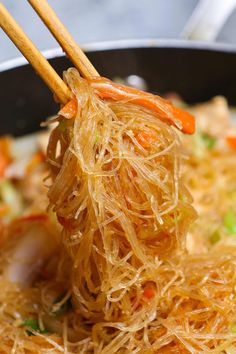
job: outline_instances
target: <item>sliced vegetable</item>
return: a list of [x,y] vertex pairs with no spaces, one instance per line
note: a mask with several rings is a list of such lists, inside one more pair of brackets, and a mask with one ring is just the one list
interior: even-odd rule
[[203,141],[205,146],[210,150],[214,148],[217,142],[217,139],[214,137],[206,133],[203,133],[202,132],[201,137]]
[[232,323],[230,327],[230,331],[231,333],[236,334],[236,323],[234,323],[236,322]]
[[6,216],[9,212],[10,211],[8,205],[3,203],[4,204],[0,204],[0,218]]
[[8,212],[10,219],[11,217],[13,218],[21,214],[23,209],[23,202],[22,198],[20,194],[14,186],[9,180],[2,180],[0,183],[0,197],[6,206],[8,206],[9,212],[9,214]]
[[231,210],[230,210],[225,214],[224,219],[224,225],[226,229],[229,234],[236,234],[236,217],[235,213]]
[[10,146],[11,148],[11,139],[8,137],[2,137],[0,140],[0,177],[3,177],[6,169],[9,164],[11,161]]
[[100,136],[98,132],[97,132],[95,137],[95,141],[94,144],[98,144],[99,140],[100,140]]
[[4,175],[4,173],[9,163],[7,159],[3,156],[5,155],[0,154],[0,177],[3,177]]
[[143,292],[143,298],[148,300],[152,299],[155,295],[156,291],[155,286],[151,283],[149,284],[147,284],[144,289]]
[[31,286],[34,281],[40,273],[40,271],[44,266],[47,261],[55,251],[57,245],[55,239],[50,231],[49,226],[44,220],[24,219],[20,219],[15,221],[12,227],[12,232],[9,237],[15,238],[14,247],[11,251],[11,256],[9,257],[9,261],[3,269],[3,277],[12,282],[16,283],[22,287],[26,287]]
[[157,136],[156,132],[154,132],[150,130],[151,131],[145,132],[139,132],[136,136],[136,138],[140,145],[145,148],[149,148],[150,146],[156,142],[157,142]]
[[33,335],[32,330],[38,332],[42,334],[45,334],[49,332],[47,329],[41,329],[40,327],[37,319],[35,319],[29,318],[31,319],[27,319],[22,323],[22,327],[23,326],[27,327],[27,332],[29,335]]
[[236,149],[236,136],[228,136],[227,138],[226,136],[226,141],[229,147],[233,149]]
[[77,100],[74,98],[68,102],[59,112],[58,114],[66,118],[67,119],[71,119],[75,118],[77,111],[78,107]]
[[25,173],[26,167],[34,154],[38,152],[39,148],[37,138],[37,134],[33,134],[21,137],[20,137],[14,140],[13,141],[11,145],[11,150],[13,158],[13,162],[8,167],[6,173],[6,177],[9,178],[16,178],[16,179],[20,178],[20,179],[25,177]]
[[22,221],[24,221],[28,222],[28,221],[32,222],[36,221],[34,222],[45,222],[49,220],[49,218],[47,214],[46,214],[40,213],[42,214],[31,214],[23,216],[17,220]]
[[154,297],[155,295],[155,293],[153,289],[151,288],[145,288],[143,293],[143,297],[144,297],[148,299],[150,299]]
[[208,150],[212,150],[215,146],[217,142],[217,139],[211,135],[208,134],[204,132],[198,131],[194,134],[191,140],[192,144],[192,151],[196,157],[197,157],[200,159],[204,157],[206,153],[206,149]]
[[44,153],[38,152],[34,154],[30,160],[26,167],[26,171],[25,169],[26,174],[29,174],[42,163],[45,159],[44,155],[42,154]]
[[172,105],[172,103],[158,96],[129,87],[123,85],[117,84],[107,79],[103,78],[98,78],[90,81],[91,85],[95,90],[99,97],[103,99],[111,99],[117,101],[121,101],[133,103],[141,106],[152,111],[152,113],[157,115],[157,117],[176,127],[185,133],[189,134],[193,134],[195,130],[195,120],[193,116],[189,113],[183,110]]
[[174,106],[172,106],[172,111],[175,118],[180,122],[180,127],[178,124],[174,124],[176,127],[184,133],[189,134],[193,134],[195,131],[195,119],[193,115],[192,115],[188,112],[180,108],[178,108]]

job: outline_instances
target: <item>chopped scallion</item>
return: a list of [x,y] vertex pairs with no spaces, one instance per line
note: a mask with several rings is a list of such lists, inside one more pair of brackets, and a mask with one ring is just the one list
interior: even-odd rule
[[98,132],[97,131],[95,138],[95,143],[94,141],[95,145],[98,144],[99,140],[100,140],[100,136]]
[[230,327],[230,329],[231,333],[236,334],[236,323],[232,323]]
[[41,329],[40,327],[37,319],[27,319],[22,323],[22,327],[23,326],[27,327],[27,333],[30,335],[34,334],[32,333],[32,329],[33,330],[42,334],[48,333],[48,330],[45,329]]
[[205,146],[210,150],[214,148],[216,144],[217,141],[216,138],[206,133],[202,133],[201,136],[202,141],[203,141]]
[[224,225],[226,229],[229,234],[236,234],[236,217],[235,213],[231,210],[229,210],[224,216]]

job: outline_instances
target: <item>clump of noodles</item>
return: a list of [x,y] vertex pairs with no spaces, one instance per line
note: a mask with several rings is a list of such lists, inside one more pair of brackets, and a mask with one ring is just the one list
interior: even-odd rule
[[[174,129],[148,111],[127,100],[118,103],[98,99],[89,83],[79,77],[75,70],[68,70],[66,78],[78,101],[78,111],[75,119],[55,118],[59,125],[51,134],[48,152],[52,182],[49,192],[51,206],[57,213],[60,222],[64,227],[62,244],[58,226],[51,211],[47,217],[48,221],[42,215],[20,218],[7,225],[0,223],[0,288],[0,353],[35,354],[44,353],[128,353],[160,354],[209,353],[233,354],[236,346],[236,299],[235,292],[236,278],[235,227],[235,169],[232,168],[236,153],[223,142],[228,128],[232,135],[232,126],[221,117],[225,110],[219,101],[210,103],[208,108],[201,106],[202,114],[209,112],[209,123],[206,128],[206,116],[193,138],[183,138],[188,157],[184,164],[184,180],[194,197],[194,204],[200,216],[187,234],[187,247],[189,254],[185,250],[185,235],[195,215],[190,205],[191,199],[184,187],[180,172],[181,162],[181,145]],[[31,245],[37,247],[36,235],[45,225],[50,222],[50,230],[55,236],[55,249],[34,282],[24,289],[4,277],[5,270],[15,259],[21,245],[28,257],[28,247],[24,241],[27,236],[24,225],[32,231]],[[24,189],[20,184],[17,190],[27,202],[22,213],[38,210],[38,194],[44,198],[45,189],[25,194],[31,180],[26,175]],[[43,237],[44,250],[50,251],[50,242],[46,243]],[[211,122],[214,118],[214,131]]]
[[[88,82],[81,78],[75,69],[71,69],[64,76],[78,102],[78,110],[75,119],[68,120],[59,116],[58,125],[51,134],[47,154],[50,165],[53,182],[48,194],[51,206],[64,226],[63,239],[72,260],[71,279],[74,305],[91,337],[91,342],[97,352],[108,353],[127,352],[150,349],[149,332],[148,328],[154,326],[158,338],[162,337],[166,331],[161,323],[155,324],[159,315],[162,295],[169,287],[183,276],[176,259],[184,253],[185,238],[188,227],[196,214],[190,205],[191,199],[181,181],[179,170],[181,156],[179,139],[174,129],[154,116],[150,112],[128,101],[117,102],[99,100]],[[139,134],[143,132],[157,136],[155,140],[149,147],[140,143]],[[169,343],[165,339],[160,346]]]

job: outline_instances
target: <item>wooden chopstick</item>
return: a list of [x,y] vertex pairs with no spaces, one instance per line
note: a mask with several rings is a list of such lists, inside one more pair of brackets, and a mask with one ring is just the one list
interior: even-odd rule
[[62,23],[54,11],[51,7],[46,0],[28,0],[28,1],[40,17],[44,23],[58,42],[65,52],[71,61],[79,71],[83,77],[87,78],[87,79],[95,77],[99,75],[97,71],[84,53],[72,37],[71,35]]
[[47,85],[56,96],[59,101],[63,104],[67,103],[71,98],[71,92],[64,82],[41,53],[35,46],[31,40],[27,36],[19,25],[14,19],[4,6],[4,5],[0,3],[0,26],[12,41],[18,48],[28,61],[34,68]]

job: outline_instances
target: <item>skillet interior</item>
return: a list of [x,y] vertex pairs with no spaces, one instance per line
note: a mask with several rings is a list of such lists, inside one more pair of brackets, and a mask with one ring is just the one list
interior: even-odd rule
[[[112,78],[116,76],[123,77],[132,74],[137,74],[145,79],[151,91],[161,94],[172,91],[177,92],[189,103],[206,100],[211,97],[218,94],[224,95],[230,103],[236,105],[236,51],[217,48],[177,46],[166,46],[160,45],[153,47],[141,47],[95,50],[87,52],[88,56],[101,75]],[[40,122],[50,115],[56,113],[57,105],[53,102],[51,93],[29,65],[23,65],[0,72],[1,117],[0,134],[10,133],[18,136],[38,130]],[[49,59],[54,68],[60,73],[71,65],[65,56]]]

